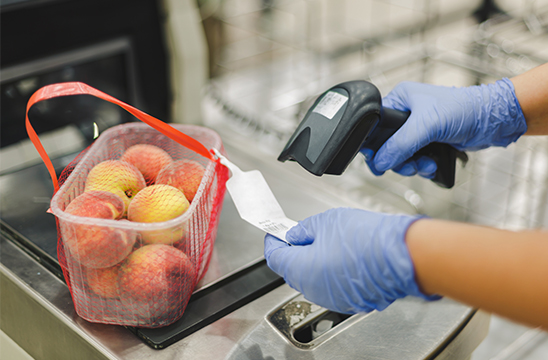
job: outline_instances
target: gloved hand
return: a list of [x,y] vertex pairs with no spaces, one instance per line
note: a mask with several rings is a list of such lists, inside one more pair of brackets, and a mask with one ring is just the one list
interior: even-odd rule
[[418,218],[404,215],[389,215],[348,208],[338,208],[307,218],[288,231],[286,239],[295,246],[291,246],[270,235],[265,236],[265,256],[268,266],[285,280],[291,287],[300,292],[310,301],[336,312],[347,313],[369,312],[374,309],[383,310],[396,299],[411,295],[431,300],[438,299],[438,296],[427,296],[421,293],[415,280],[414,268],[405,241],[405,235],[408,228]]
[[434,161],[425,157],[411,157],[415,152],[432,142],[447,143],[460,150],[478,150],[493,146],[506,146],[515,141],[527,130],[525,119],[515,93],[513,84],[509,79],[505,78],[493,84],[456,88],[409,82],[399,83],[383,100],[383,106],[403,111],[410,111],[411,115],[406,122],[375,154],[369,149],[361,149],[373,174],[380,175],[391,168],[405,177],[417,174],[427,178],[433,178],[437,167]]

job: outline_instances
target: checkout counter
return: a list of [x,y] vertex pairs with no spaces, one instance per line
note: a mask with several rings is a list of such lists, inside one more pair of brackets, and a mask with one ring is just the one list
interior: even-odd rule
[[[208,271],[197,287],[182,318],[172,325],[157,330],[89,323],[76,314],[69,290],[64,282],[57,258],[57,230],[54,216],[47,212],[53,191],[48,172],[43,164],[25,164],[0,174],[0,301],[1,329],[35,359],[117,359],[122,360],[161,359],[314,359],[357,358],[380,359],[467,359],[488,333],[489,315],[447,299],[431,302],[410,298],[398,300],[384,311],[348,316],[331,312],[307,301],[267,267],[263,255],[263,233],[240,219],[229,193],[225,197],[214,249]],[[95,63],[109,67],[114,75],[124,73],[128,77],[110,78],[114,95],[162,118],[168,106],[162,96],[141,88],[147,77],[141,73],[145,64],[139,54],[146,43],[140,41],[136,32],[40,61],[26,62],[26,67],[18,64],[2,69],[4,80],[33,87],[49,80],[48,75],[68,76],[92,74],[88,66]],[[263,151],[258,141],[246,136],[218,119],[225,116],[219,109],[211,109],[207,121],[221,136],[229,158],[243,170],[260,169],[289,218],[298,220],[334,207],[345,206],[378,210],[383,204],[364,204],[307,174],[295,165],[278,163],[272,154]],[[176,56],[195,54],[186,61],[172,64],[171,73],[190,73],[195,63],[203,63],[201,42],[186,44],[193,47],[193,51],[184,48],[179,25],[197,20],[189,2],[165,1],[174,11],[168,21],[176,31],[168,35]],[[172,92],[190,102],[186,105],[175,102],[170,112],[194,122],[198,102],[185,95],[192,91],[192,85],[204,82],[203,67],[191,77],[180,77],[172,85]],[[107,109],[100,113],[104,127],[127,121],[123,116]],[[164,90],[165,62],[161,58],[159,67],[148,67],[158,75],[155,84]],[[54,164],[58,173],[71,162],[76,153],[55,157]],[[42,73],[28,72],[40,66]],[[86,137],[74,147],[86,144]],[[90,130],[83,124],[79,130]],[[25,77],[34,81],[20,82]],[[113,58],[111,64],[103,60]]]
[[[79,318],[75,312],[71,297],[56,265],[55,247],[57,239],[54,216],[46,213],[53,190],[44,165],[35,165],[1,176],[0,189],[2,199],[0,268],[2,329],[35,359],[214,359],[331,359],[335,358],[408,359],[466,359],[487,334],[490,316],[448,299],[432,302],[411,298],[400,299],[383,311],[347,316],[331,312],[310,303],[267,268],[263,256],[263,233],[240,219],[229,195],[225,198],[215,246],[208,272],[195,291],[181,320],[165,328],[143,329],[90,323]],[[219,130],[230,159],[244,170],[257,169],[261,171],[289,217],[297,220],[336,206],[362,207],[350,199],[342,197],[296,168],[281,163],[257,149],[257,145],[227,128]],[[69,158],[57,158],[55,163],[61,170]]]

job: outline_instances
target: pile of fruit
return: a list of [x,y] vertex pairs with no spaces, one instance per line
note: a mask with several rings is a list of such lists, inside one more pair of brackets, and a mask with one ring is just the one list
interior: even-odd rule
[[[185,245],[185,225],[179,223],[158,229],[135,231],[130,226],[118,227],[98,226],[89,221],[60,224],[64,245],[71,259],[76,261],[86,285],[95,295],[105,299],[115,299],[123,304],[125,309],[146,319],[152,317],[161,317],[180,306],[190,295],[196,282],[196,266],[189,257]],[[83,193],[72,200],[65,208],[65,212],[80,217],[116,220],[122,222],[155,223],[168,221],[179,217],[188,210],[201,184],[205,169],[200,163],[192,160],[175,160],[162,148],[148,144],[139,144],[128,147],[119,160],[107,160],[99,163],[92,168],[87,176]]]

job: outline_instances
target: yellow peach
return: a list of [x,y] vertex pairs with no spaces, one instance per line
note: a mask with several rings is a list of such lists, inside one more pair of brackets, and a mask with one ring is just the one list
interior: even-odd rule
[[[175,218],[183,214],[189,207],[189,202],[181,191],[172,186],[163,184],[159,184],[149,186],[139,192],[135,198],[131,201],[128,211],[128,219],[135,222],[148,223],[164,222]],[[156,243],[171,244],[181,239],[183,235],[183,225],[180,224],[172,228],[157,230],[152,230],[140,231],[144,242],[148,244]]]
[[124,161],[116,160],[108,160],[100,163],[93,167],[86,178],[85,189],[86,192],[96,190],[111,192],[119,196],[124,200],[125,208],[124,214],[126,214],[131,199],[141,190],[146,187],[146,183],[142,174],[136,167]]

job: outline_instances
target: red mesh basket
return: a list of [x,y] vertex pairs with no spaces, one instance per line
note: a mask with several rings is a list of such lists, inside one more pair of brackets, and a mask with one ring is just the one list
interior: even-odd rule
[[37,91],[29,101],[28,110],[33,103],[53,97],[80,94],[90,94],[118,104],[146,123],[131,123],[115,126],[102,133],[95,142],[63,170],[58,183],[52,165],[27,118],[27,131],[49,170],[56,190],[50,205],[58,225],[58,258],[79,316],[92,322],[143,327],[159,327],[168,325],[180,318],[197,283],[205,274],[211,257],[229,171],[211,156],[210,150],[214,148],[224,152],[219,135],[207,128],[197,126],[176,124],[168,125],[82,83],[65,83],[48,86]]

